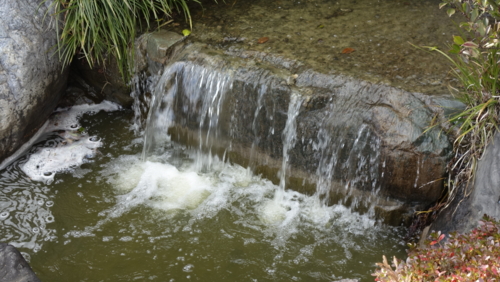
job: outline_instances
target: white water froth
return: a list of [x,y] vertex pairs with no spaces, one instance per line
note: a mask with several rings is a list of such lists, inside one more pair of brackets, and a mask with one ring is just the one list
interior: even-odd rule
[[95,230],[101,230],[104,224],[113,221],[138,207],[148,207],[152,215],[160,213],[169,216],[174,216],[180,212],[187,213],[192,217],[191,224],[196,221],[216,217],[222,210],[229,211],[238,217],[235,223],[258,230],[273,238],[272,243],[277,247],[283,246],[293,234],[298,233],[303,226],[316,229],[328,229],[334,226],[340,226],[352,234],[363,234],[366,229],[374,227],[375,221],[365,216],[354,213],[342,206],[336,205],[328,207],[321,204],[316,197],[308,196],[292,190],[283,191],[283,197],[274,198],[274,193],[279,187],[268,181],[252,174],[249,170],[237,165],[231,165],[214,158],[211,172],[200,173],[197,169],[195,163],[182,168],[177,168],[166,162],[140,161],[140,156],[121,156],[100,173],[114,189],[118,195],[114,206],[100,213],[103,218],[94,225],[88,227],[83,231],[70,231],[65,237],[95,236]]
[[89,136],[80,130],[79,118],[86,113],[96,113],[102,110],[107,112],[119,110],[120,106],[106,100],[99,104],[87,104],[74,106],[70,108],[58,109],[50,118],[47,125],[43,127],[44,132],[63,131],[60,134],[64,141],[53,147],[45,147],[30,155],[28,161],[20,168],[30,179],[47,183],[51,183],[54,179],[55,174],[81,165],[96,156],[97,148],[103,146],[98,137]]
[[83,114],[88,113],[96,113],[102,110],[108,112],[116,111],[122,108],[119,105],[109,101],[105,100],[99,104],[87,104],[77,105],[69,108],[65,108],[57,109],[54,114],[49,120],[49,124],[45,130],[47,132],[59,130],[74,130],[80,128],[79,120]]
[[95,156],[97,148],[102,146],[102,142],[98,141],[95,137],[87,137],[75,141],[71,144],[66,144],[51,148],[43,148],[31,155],[28,160],[21,168],[26,175],[35,181],[39,181],[47,183],[51,183],[54,179],[55,173],[63,171],[73,167],[77,167],[86,162],[86,160]]

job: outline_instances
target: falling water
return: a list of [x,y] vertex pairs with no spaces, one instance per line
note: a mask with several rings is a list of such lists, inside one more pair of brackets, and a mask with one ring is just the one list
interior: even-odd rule
[[[15,243],[31,260],[33,267],[40,271],[42,281],[68,281],[86,279],[90,281],[148,280],[210,280],[227,281],[250,280],[336,280],[344,278],[368,278],[374,262],[380,259],[382,253],[402,251],[400,239],[393,228],[377,225],[373,219],[336,204],[330,206],[319,204],[318,195],[309,196],[289,189],[290,167],[297,141],[300,137],[297,127],[304,100],[298,93],[290,96],[287,109],[281,110],[263,108],[270,95],[267,86],[250,85],[248,89],[258,89],[248,121],[248,130],[254,133],[276,127],[272,120],[274,114],[286,114],[286,121],[279,133],[269,135],[282,139],[280,180],[278,186],[246,169],[220,158],[220,153],[211,152],[213,145],[230,143],[220,137],[231,135],[234,110],[226,108],[235,79],[232,75],[224,75],[215,68],[201,67],[188,63],[174,63],[155,77],[143,77],[135,92],[134,114],[125,111],[103,112],[91,116],[78,114],[78,122],[64,117],[58,124],[77,124],[91,135],[101,138],[89,152],[87,140],[73,142],[68,146],[81,146],[87,161],[75,163],[68,169],[53,169],[52,182],[36,181],[21,169],[47,147],[57,148],[61,137],[40,142],[24,156],[0,172],[0,239]],[[357,168],[364,169],[374,164],[375,155],[365,158],[356,157],[365,149],[375,150],[377,145],[368,128],[359,128],[349,145],[349,136],[343,137],[353,157],[344,157],[340,150],[327,149],[335,142],[320,130],[322,143],[318,142],[317,151],[324,165],[339,170],[347,170],[361,182],[373,181],[371,177],[363,178]],[[191,147],[170,141],[169,129],[180,124],[198,128],[194,135],[200,141]],[[271,126],[259,128],[260,120],[265,120]],[[257,139],[248,144],[261,145]]]
[[[196,161],[198,171],[209,170],[214,158],[213,145],[219,145],[223,138],[231,137],[233,116],[230,108],[224,104],[228,91],[231,91],[234,83],[231,75],[209,67],[204,67],[188,62],[177,62],[164,69],[162,73],[155,78],[148,78],[147,82],[150,95],[147,108],[147,117],[144,135],[143,160],[157,148],[170,144],[169,128],[181,124],[197,128],[198,147]],[[360,205],[370,206],[370,193],[375,195],[380,188],[380,157],[380,141],[367,124],[363,125],[355,131],[336,128],[334,118],[342,108],[330,100],[325,111],[326,116],[318,127],[316,140],[312,140],[318,163],[315,180],[317,187],[315,195],[318,205],[327,206],[337,202],[330,202],[332,189],[339,191],[344,195],[338,203],[350,206],[355,209]],[[290,153],[297,141],[296,120],[305,99],[299,94],[293,93],[290,97],[286,122],[281,135],[282,145],[281,167],[278,173],[279,179],[279,188],[275,192],[275,200],[279,202],[287,186],[287,180],[290,169]],[[269,86],[264,73],[260,74],[261,85],[254,85],[250,87],[257,94],[250,130],[254,136],[251,142],[249,163],[251,167],[255,149],[260,143],[257,120],[262,111]],[[370,191],[364,200],[352,193],[359,190]],[[231,140],[224,140],[227,145],[224,155],[231,150]],[[229,133],[223,137],[218,134],[224,128],[229,128]],[[134,108],[138,109],[142,103],[137,96]],[[135,110],[137,124],[137,115],[144,115],[144,110]],[[226,124],[220,125],[221,118],[226,119]],[[274,118],[268,113],[267,120]],[[347,88],[342,91],[350,92]],[[331,132],[337,132],[336,136]]]
[[[345,112],[345,117],[349,116],[344,106],[336,104],[330,99],[325,111],[325,116],[319,126],[316,141],[312,142],[318,164],[315,177],[317,186],[316,195],[323,205],[335,204],[337,202],[331,202],[331,192],[340,192],[341,196],[337,203],[346,205],[348,200],[350,206],[355,209],[362,205],[368,208],[373,216],[373,201],[372,197],[376,196],[380,188],[381,167],[380,152],[380,139],[372,131],[369,125],[363,123],[358,129],[345,129],[342,125],[342,121],[336,121],[335,117],[339,117],[339,112]],[[368,192],[361,197],[355,193],[360,190]],[[348,93],[349,87],[342,90]]]
[[[218,125],[223,105],[225,94],[231,87],[231,77],[216,71],[191,64],[175,63],[169,67],[165,69],[160,77],[149,80],[151,93],[144,137],[144,147],[142,157],[144,161],[154,146],[160,146],[171,140],[167,130],[174,125],[176,120],[174,102],[182,100],[182,109],[178,109],[188,116],[188,122],[194,122],[198,124],[199,151],[200,155],[208,147],[208,158],[199,157],[197,164],[200,169],[204,166],[211,165],[211,145],[218,137]],[[136,99],[136,105],[141,104]],[[196,116],[190,115],[197,112]],[[179,93],[183,93],[182,97]]]
[[290,149],[294,146],[297,138],[296,125],[296,119],[299,113],[299,110],[302,104],[304,99],[297,94],[292,94],[291,96],[287,114],[287,119],[286,124],[284,130],[282,134],[283,146],[283,152],[282,163],[280,173],[280,177],[279,188],[276,192],[275,198],[279,199],[283,197],[283,192],[285,191],[286,185],[287,172],[289,169],[289,162],[290,158],[289,153]]

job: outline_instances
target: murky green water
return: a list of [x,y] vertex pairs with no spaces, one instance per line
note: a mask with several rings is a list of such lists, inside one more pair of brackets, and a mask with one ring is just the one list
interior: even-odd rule
[[[376,262],[381,260],[382,254],[404,256],[404,243],[401,238],[401,230],[377,224],[370,218],[353,213],[341,206],[322,207],[315,198],[286,190],[280,200],[273,200],[278,187],[238,166],[231,166],[214,159],[207,165],[208,156],[202,157],[180,145],[167,142],[144,163],[140,159],[143,139],[135,137],[130,129],[134,115],[128,110],[84,116],[80,122],[90,136],[100,136],[102,144],[97,153],[80,166],[73,167],[70,171],[57,173],[51,183],[31,180],[21,169],[29,157],[25,155],[0,172],[0,241],[16,245],[29,260],[34,270],[42,281],[308,281],[330,281],[342,278],[356,278],[369,282]],[[36,144],[50,147],[61,146],[62,138],[56,137]]]

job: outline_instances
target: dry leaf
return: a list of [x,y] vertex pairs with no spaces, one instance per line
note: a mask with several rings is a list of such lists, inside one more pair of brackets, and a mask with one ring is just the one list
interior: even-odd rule
[[262,37],[258,39],[258,43],[261,44],[266,42],[270,39],[267,37]]
[[349,54],[355,51],[355,49],[351,48],[346,48],[342,50],[341,53],[344,54]]

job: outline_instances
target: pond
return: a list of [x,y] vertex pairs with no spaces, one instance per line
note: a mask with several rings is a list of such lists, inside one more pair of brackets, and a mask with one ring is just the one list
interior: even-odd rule
[[[386,226],[365,215],[360,215],[340,205],[322,206],[317,198],[289,190],[281,191],[280,187],[244,168],[201,153],[197,150],[165,140],[144,162],[141,158],[143,137],[136,137],[133,132],[134,114],[128,110],[111,111],[112,107],[106,111],[88,110],[93,112],[81,115],[78,127],[72,122],[59,121],[85,130],[74,129],[72,138],[60,132],[46,134],[26,153],[0,172],[0,198],[1,218],[0,241],[11,243],[20,249],[42,281],[312,281],[328,281],[346,278],[370,279],[376,261],[381,261],[383,254],[404,257],[403,229]],[[45,179],[30,178],[25,172],[27,166],[42,152],[41,148],[60,148],[66,146],[91,147],[92,154],[87,152],[82,162],[54,174],[39,172]],[[100,143],[94,146],[83,145],[76,143],[88,139]],[[63,154],[55,150],[51,156]],[[42,160],[39,164],[42,169],[46,164]]]
[[[368,281],[382,255],[405,257],[405,228],[389,226],[376,220],[372,213],[360,214],[340,204],[324,205],[317,195],[307,195],[294,191],[293,183],[274,183],[251,170],[228,161],[224,154],[213,155],[195,145],[172,142],[167,133],[169,122],[152,129],[160,135],[154,137],[156,146],[149,148],[151,141],[138,123],[138,113],[108,103],[95,106],[83,106],[55,113],[31,148],[0,170],[0,241],[10,243],[19,249],[42,281],[334,281],[346,278]],[[265,59],[273,60],[291,73],[300,73],[310,68],[325,74],[342,74],[377,84],[386,84],[406,90],[438,95],[447,93],[445,85],[453,82],[443,58],[431,56],[407,43],[443,47],[450,38],[455,26],[437,6],[440,1],[396,0],[369,0],[347,1],[315,0],[235,1],[231,0],[214,7],[212,2],[203,3],[206,10],[193,10],[194,25],[191,38],[229,55],[252,61],[257,68]],[[283,141],[282,170],[286,173],[287,157],[295,126],[292,119],[287,119],[283,132],[269,133]],[[231,84],[219,76],[214,84],[206,81],[216,72],[198,71],[206,77],[194,81],[193,86],[205,84],[217,89],[209,97],[215,105],[222,99],[219,90]],[[257,132],[256,121],[263,102],[263,89],[255,99],[257,108],[245,120],[252,132]],[[364,148],[377,152],[379,148],[362,128],[355,128],[354,140],[366,139]],[[186,88],[186,101],[198,103],[203,91]],[[297,116],[291,109],[304,101],[292,96],[289,110],[276,111],[278,115]],[[210,130],[214,108],[199,107],[208,121],[204,126]],[[329,177],[334,163],[322,162]],[[181,25],[167,28],[180,31],[188,26]],[[324,135],[325,144],[333,137]],[[140,114],[147,115],[147,110],[139,109]],[[363,160],[364,166],[375,167]]]

